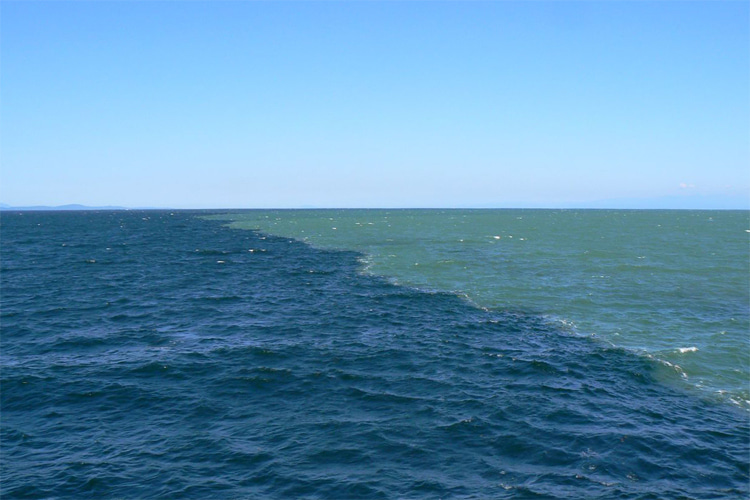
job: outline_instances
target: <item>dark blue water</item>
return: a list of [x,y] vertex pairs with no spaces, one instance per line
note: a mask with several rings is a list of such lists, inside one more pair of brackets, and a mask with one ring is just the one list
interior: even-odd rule
[[4,213],[1,220],[2,366],[1,412],[2,498],[746,498],[749,492],[750,430],[747,412],[663,386],[654,379],[655,364],[647,359],[560,331],[537,315],[519,309],[493,313],[478,309],[454,295],[423,293],[359,273],[358,254],[317,250],[296,241],[227,228],[189,212],[81,212],[77,213]]

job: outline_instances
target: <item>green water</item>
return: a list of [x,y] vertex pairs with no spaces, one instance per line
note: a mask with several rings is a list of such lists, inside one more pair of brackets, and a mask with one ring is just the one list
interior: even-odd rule
[[748,243],[750,236],[750,213],[743,211],[478,210],[280,210],[247,212],[230,216],[234,226],[302,240],[317,247],[353,250],[363,254],[363,271],[387,277],[399,284],[464,295],[478,306],[496,310],[520,310],[539,314],[575,332],[651,357],[660,365],[661,377],[666,381],[750,409],[748,337],[750,301]]

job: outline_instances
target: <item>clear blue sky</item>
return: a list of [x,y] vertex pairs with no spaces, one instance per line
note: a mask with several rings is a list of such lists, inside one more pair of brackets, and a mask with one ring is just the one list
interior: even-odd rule
[[283,2],[3,2],[1,7],[0,202],[14,205],[83,203],[184,208],[231,207],[362,207],[567,206],[613,199],[650,206],[747,206],[750,189],[750,14],[748,2]]

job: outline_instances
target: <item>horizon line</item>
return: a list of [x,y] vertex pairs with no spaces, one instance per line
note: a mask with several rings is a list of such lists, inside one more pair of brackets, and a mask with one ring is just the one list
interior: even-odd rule
[[750,207],[706,207],[702,208],[688,207],[635,207],[613,206],[579,206],[575,205],[567,206],[389,206],[344,207],[340,206],[299,206],[255,207],[184,207],[180,208],[170,207],[136,207],[114,206],[92,206],[73,204],[52,206],[42,205],[20,206],[12,206],[6,205],[0,206],[0,211],[64,211],[69,212],[82,211],[213,211],[252,210],[256,211],[271,210],[307,210],[311,211],[338,210],[608,210],[641,211],[647,210],[658,211],[750,211]]

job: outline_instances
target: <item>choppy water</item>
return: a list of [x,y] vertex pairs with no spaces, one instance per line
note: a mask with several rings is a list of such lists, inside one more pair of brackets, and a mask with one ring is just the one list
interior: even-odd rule
[[522,309],[558,322],[562,327],[659,360],[666,368],[660,376],[665,383],[683,384],[750,410],[750,211],[583,210],[311,210],[305,211],[257,211],[231,217],[235,227],[253,228],[306,241],[323,248],[362,251],[368,271],[411,286],[465,295],[478,305],[495,310]]
[[[377,254],[315,248],[294,239],[226,227],[199,212],[6,213],[2,214],[2,294],[1,497],[5,498],[745,498],[749,494],[750,430],[747,411],[683,385],[664,383],[664,371],[677,371],[641,353],[584,336],[553,318],[544,301],[524,303],[533,293],[513,295],[485,310],[456,294],[422,291],[361,271],[364,260],[379,274],[395,259],[379,261]],[[401,231],[413,252],[439,255],[444,250],[416,226]],[[487,234],[494,242],[532,243],[533,234],[500,228]],[[484,275],[468,263],[486,252],[455,253],[480,282]],[[744,275],[727,310],[736,311],[747,281]],[[564,252],[555,261],[562,268],[570,261]],[[661,256],[650,254],[651,266],[659,268]],[[575,302],[578,293],[572,285],[566,301]],[[440,290],[440,282],[430,277],[431,290]]]

